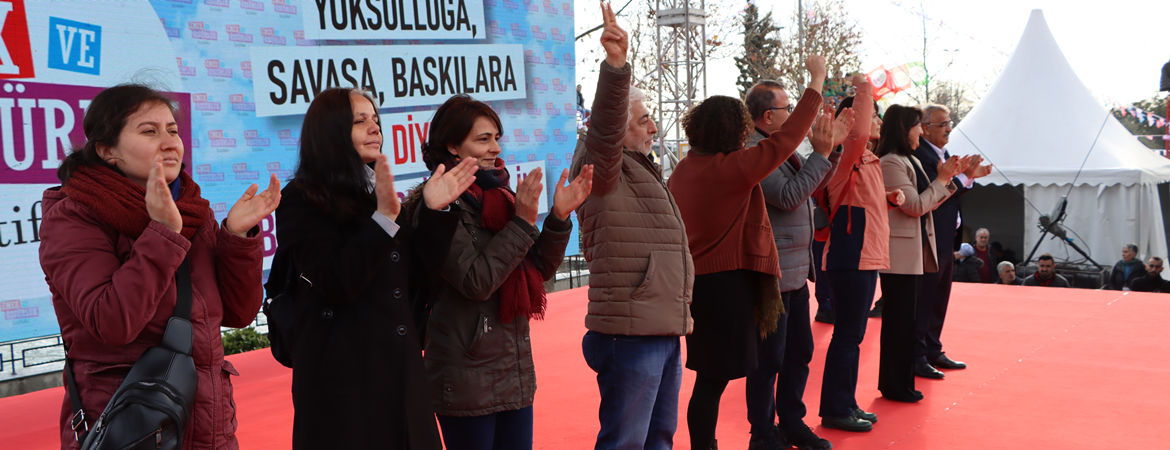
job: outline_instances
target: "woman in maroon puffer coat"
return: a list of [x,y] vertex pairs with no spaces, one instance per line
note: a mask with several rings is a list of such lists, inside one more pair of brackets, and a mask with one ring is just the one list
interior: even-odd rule
[[[237,449],[235,412],[230,375],[239,375],[224,357],[219,327],[245,327],[256,317],[261,301],[262,242],[255,224],[273,212],[280,200],[279,182],[274,174],[267,189],[259,193],[253,183],[218,224],[198,185],[181,169],[184,151],[174,116],[174,102],[145,85],[119,85],[97,94],[89,106],[83,124],[87,144],[69,154],[57,172],[64,185],[44,191],[40,257],[78,389],[86,424],[91,429],[131,367],[147,348],[158,345],[176,302],[175,273],[185,257],[191,270],[193,343],[192,355],[198,375],[196,398],[183,442],[185,449]],[[71,403],[67,392],[60,417],[62,450],[79,447],[70,426]]]

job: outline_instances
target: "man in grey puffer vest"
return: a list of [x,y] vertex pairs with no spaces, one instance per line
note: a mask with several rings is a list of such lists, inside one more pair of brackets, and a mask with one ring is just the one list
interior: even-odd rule
[[[760,340],[757,348],[759,365],[746,379],[746,399],[752,436],[748,450],[781,449],[788,445],[804,449],[832,449],[830,442],[817,436],[802,420],[807,410],[802,400],[814,348],[809,317],[809,280],[816,280],[812,264],[813,208],[809,199],[816,191],[824,189],[836,168],[841,153],[832,151],[844,138],[848,128],[843,119],[829,123],[829,115],[818,119],[808,139],[814,150],[807,158],[795,153],[761,183],[775,240],[779,253],[783,277],[780,281],[785,313],[780,319],[777,331]],[[750,89],[745,100],[756,126],[747,143],[750,148],[781,127],[787,118],[793,104],[780,83],[765,79]],[[773,418],[778,418],[778,427],[773,424]],[[835,127],[841,127],[837,137]]]

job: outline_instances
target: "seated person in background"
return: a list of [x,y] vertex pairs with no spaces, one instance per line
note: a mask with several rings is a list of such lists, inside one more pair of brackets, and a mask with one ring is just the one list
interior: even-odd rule
[[1170,292],[1170,282],[1163,279],[1160,274],[1163,267],[1163,260],[1159,257],[1154,256],[1150,258],[1145,266],[1146,275],[1132,280],[1129,285],[1130,290],[1140,292]]
[[1130,243],[1123,246],[1122,251],[1122,259],[1117,262],[1113,268],[1107,285],[1107,289],[1114,290],[1127,290],[1131,282],[1146,275],[1146,270],[1137,258],[1138,250],[1137,244]]
[[990,245],[990,231],[986,228],[981,228],[976,231],[974,248],[975,250],[975,257],[983,261],[983,266],[979,269],[980,283],[993,283],[998,281],[998,276],[995,270],[999,261],[996,257],[995,251]]
[[1019,285],[1023,285],[1023,279],[1016,277],[1016,273],[1014,264],[1008,261],[1001,261],[997,267],[997,271],[999,278],[992,284]]
[[966,282],[977,283],[981,282],[980,274],[980,270],[984,265],[984,261],[979,258],[975,257],[975,249],[969,243],[963,243],[958,251],[954,253],[955,259],[953,280],[957,282]]
[[1051,254],[1045,253],[1038,258],[1037,267],[1037,272],[1024,280],[1023,285],[1028,286],[1056,287],[1069,288],[1070,284],[1067,279],[1060,275],[1055,273],[1055,264],[1054,259]]

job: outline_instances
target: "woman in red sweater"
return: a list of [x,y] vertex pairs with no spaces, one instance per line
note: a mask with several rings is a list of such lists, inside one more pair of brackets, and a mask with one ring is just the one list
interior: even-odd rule
[[[756,335],[774,331],[782,308],[778,280],[780,276],[779,260],[759,183],[793,154],[815,120],[822,101],[820,91],[825,75],[824,57],[812,56],[807,63],[812,81],[783,127],[755,147],[742,149],[753,126],[745,105],[738,99],[720,96],[709,97],[684,116],[683,126],[692,147],[690,152],[676,167],[668,183],[684,222],[696,272],[691,309],[695,322],[694,332],[687,336],[687,367],[698,373],[688,409],[688,425],[693,449],[713,448],[719,400],[729,380],[743,377],[756,368]],[[818,127],[833,126],[825,115],[818,123]],[[848,124],[838,126],[842,135]]]
[[870,431],[877,416],[860,409],[855,398],[860,344],[864,337],[868,312],[874,296],[878,270],[889,268],[889,231],[887,209],[900,205],[905,199],[900,190],[886,195],[879,158],[870,150],[870,143],[878,138],[881,124],[872,97],[873,88],[864,75],[856,75],[853,81],[859,101],[848,98],[842,104],[849,102],[857,119],[846,141],[838,170],[830,181],[827,204],[831,205],[830,234],[825,246],[823,265],[833,291],[833,308],[836,315],[833,336],[827,351],[822,387],[820,413],[823,426],[850,431]]

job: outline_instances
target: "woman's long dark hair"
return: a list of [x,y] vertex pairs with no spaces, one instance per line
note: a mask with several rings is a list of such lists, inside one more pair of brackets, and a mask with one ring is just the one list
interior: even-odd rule
[[351,219],[376,207],[376,198],[372,191],[373,187],[360,156],[353,144],[352,134],[354,119],[351,94],[358,94],[368,98],[364,92],[349,88],[332,88],[322,92],[315,97],[305,115],[300,136],[300,158],[293,178],[290,182],[304,191],[307,198],[327,214],[335,215],[342,221]]
[[889,154],[895,154],[903,156],[911,156],[915,150],[909,139],[909,133],[912,128],[920,125],[923,115],[922,111],[915,107],[909,107],[895,104],[890,106],[886,111],[880,131],[881,135],[874,153],[880,157]]
[[451,155],[449,149],[450,145],[458,146],[465,140],[480,117],[487,117],[495,124],[499,133],[504,132],[498,115],[491,107],[484,103],[476,100],[465,94],[458,94],[451,97],[438,108],[432,119],[427,140],[423,147],[423,160],[428,170],[434,171],[438,165],[448,160]]
[[112,169],[116,172],[121,173],[117,167],[104,161],[97,152],[98,144],[110,147],[117,147],[120,135],[129,117],[138,111],[145,104],[162,104],[167,106],[172,114],[176,114],[177,108],[175,101],[156,90],[143,84],[122,84],[105,89],[97,94],[90,103],[83,119],[83,131],[87,140],[82,147],[73,149],[62,162],[57,171],[57,177],[64,185],[79,167],[104,166]]

